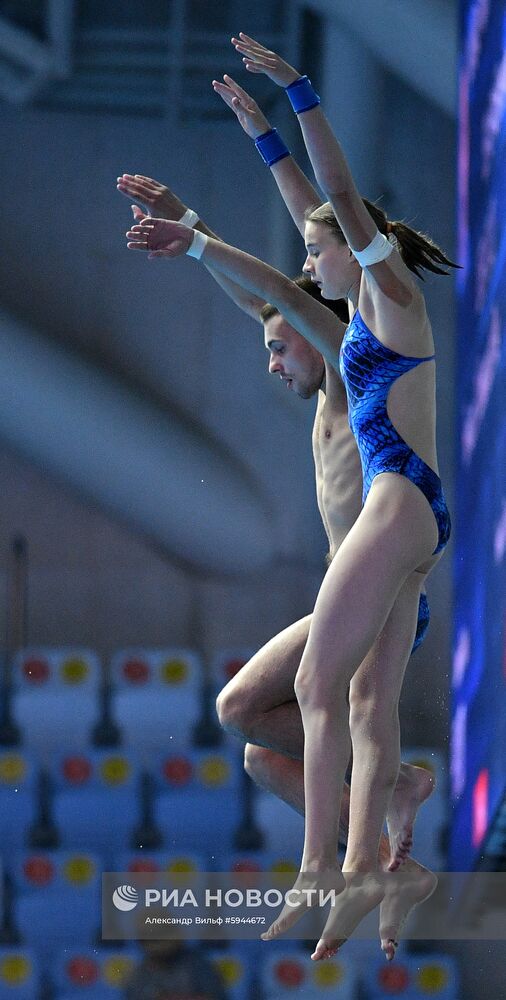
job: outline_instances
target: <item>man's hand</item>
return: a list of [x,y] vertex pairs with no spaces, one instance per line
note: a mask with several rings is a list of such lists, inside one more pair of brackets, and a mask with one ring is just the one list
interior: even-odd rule
[[246,133],[250,138],[254,139],[270,130],[271,125],[256,103],[231,77],[225,74],[223,78],[225,83],[213,79],[212,84],[214,90],[235,113],[239,122]]
[[237,51],[243,54],[243,62],[248,71],[254,73],[264,73],[276,84],[283,87],[287,87],[302,75],[275,53],[262,45],[249,36],[241,32],[238,38],[232,37],[231,41]]
[[145,210],[146,214],[158,218],[178,221],[184,214],[187,208],[168,187],[153,179],[142,175],[131,175],[126,173],[117,178],[117,190],[129,198],[139,203]]
[[133,214],[134,222],[139,224],[145,219],[151,218],[145,212],[141,210],[141,208],[136,205],[132,205],[131,208]]
[[165,256],[170,257],[177,257],[186,253],[194,238],[194,230],[177,222],[154,218],[148,216],[139,223],[132,225],[131,229],[126,234],[128,241],[127,245],[128,249],[140,250],[149,252],[149,259]]

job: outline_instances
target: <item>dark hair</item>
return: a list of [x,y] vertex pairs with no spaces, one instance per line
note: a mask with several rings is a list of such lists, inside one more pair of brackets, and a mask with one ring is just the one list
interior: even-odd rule
[[[295,284],[309,294],[323,305],[327,306],[341,321],[347,324],[349,321],[349,312],[347,302],[343,299],[331,300],[322,298],[319,287],[312,281],[309,276],[303,274],[294,279]],[[259,316],[262,323],[266,322],[275,315],[279,315],[280,311],[276,306],[266,303],[260,311]]]
[[[455,268],[461,267],[450,260],[438,246],[427,236],[418,232],[400,221],[389,221],[385,212],[367,199],[363,198],[363,203],[381,233],[387,236],[393,234],[397,242],[400,255],[407,267],[419,277],[423,279],[420,269],[425,269],[440,275],[447,275],[450,273],[440,265]],[[342,243],[346,241],[329,201],[314,209],[310,209],[305,215],[306,221],[321,222],[331,227]]]

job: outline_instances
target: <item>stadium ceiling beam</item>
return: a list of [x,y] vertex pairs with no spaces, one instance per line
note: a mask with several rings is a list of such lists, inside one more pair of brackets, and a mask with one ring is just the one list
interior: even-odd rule
[[244,461],[211,436],[208,430],[168,404],[163,408],[149,399],[132,393],[130,387],[1,311],[0,316],[0,417],[1,439],[47,475],[76,491],[82,500],[98,506],[151,541],[163,554],[202,576],[248,575],[271,564],[275,547],[272,504]]
[[0,95],[14,104],[22,105],[31,101],[50,78],[67,78],[72,70],[72,32],[75,9],[75,0],[46,0],[43,10],[46,40],[42,41],[29,31],[20,27],[4,16],[0,15]]
[[398,76],[451,117],[456,117],[456,69],[458,45],[458,5],[447,0],[386,0],[352,0],[304,0],[304,6],[334,21],[339,21],[355,34],[387,69]]

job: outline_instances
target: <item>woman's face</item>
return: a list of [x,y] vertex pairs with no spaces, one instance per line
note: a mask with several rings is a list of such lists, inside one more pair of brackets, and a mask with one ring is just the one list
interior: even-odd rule
[[305,227],[305,240],[307,255],[303,270],[320,289],[322,298],[332,300],[347,297],[351,287],[357,280],[359,276],[359,266],[350,251],[346,243],[340,241],[327,224],[313,221],[307,221]]

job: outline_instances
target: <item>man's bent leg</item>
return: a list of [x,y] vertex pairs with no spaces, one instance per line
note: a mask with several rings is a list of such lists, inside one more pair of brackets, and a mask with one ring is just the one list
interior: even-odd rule
[[[246,771],[253,781],[261,788],[274,794],[300,814],[304,816],[304,787],[303,762],[274,751],[248,743],[245,748],[244,766]],[[343,794],[339,826],[339,839],[342,844],[346,844],[348,833],[349,811],[349,786],[345,784]]]
[[[275,765],[277,788],[282,787],[277,779],[286,760],[292,758],[302,762],[304,739],[300,710],[294,694],[294,680],[308,636],[311,619],[310,615],[288,627],[264,645],[224,688],[218,697],[217,707],[220,720],[225,729],[259,747],[265,747],[277,752]],[[432,779],[427,771],[402,763],[392,802],[392,819],[394,810],[406,820],[407,811],[411,812],[412,821],[418,807],[432,790]],[[381,639],[381,655],[386,658],[395,654],[396,646],[395,637],[392,650],[383,635]],[[301,801],[284,799],[298,811],[303,810],[303,795]],[[291,771],[286,765],[287,795],[291,794]],[[345,788],[346,798],[341,815],[345,812],[347,829],[348,792]],[[250,746],[246,751],[246,770],[254,748]],[[256,755],[255,760],[257,767],[262,756]],[[280,795],[280,791],[273,788],[274,793]],[[400,820],[395,826],[399,830]]]
[[302,759],[304,742],[300,710],[295,698],[294,681],[306,643],[312,616],[307,616],[282,631],[259,650],[226,686],[218,696],[217,710],[220,723],[226,730],[255,744],[269,748],[298,759]]

